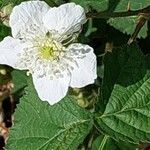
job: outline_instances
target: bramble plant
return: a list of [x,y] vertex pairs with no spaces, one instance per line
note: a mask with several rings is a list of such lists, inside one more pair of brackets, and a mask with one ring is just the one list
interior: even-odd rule
[[[15,109],[10,111],[14,114],[13,124],[9,132],[8,138],[5,138],[5,149],[10,150],[115,150],[133,150],[140,149],[142,143],[146,143],[150,141],[150,59],[149,51],[150,35],[150,1],[148,0],[82,0],[48,0],[42,1],[36,0],[30,1],[16,0],[6,1],[2,0],[0,3],[1,6],[0,17],[1,22],[0,27],[0,84],[9,86],[9,90],[0,96],[0,100],[4,102],[8,95],[15,105],[17,104]],[[4,125],[4,129],[8,126]]]

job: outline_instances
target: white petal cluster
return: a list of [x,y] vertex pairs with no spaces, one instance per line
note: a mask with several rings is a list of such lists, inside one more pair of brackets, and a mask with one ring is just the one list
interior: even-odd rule
[[82,25],[86,22],[86,18],[84,10],[81,6],[71,3],[64,4],[58,7],[50,8],[45,2],[41,1],[27,1],[29,2],[24,2],[14,8],[10,17],[10,22],[9,22],[12,32],[12,37],[6,37],[0,44],[0,64],[5,64],[17,69],[23,70],[27,70],[32,74],[33,80],[34,85],[41,100],[48,101],[52,105],[56,103],[62,99],[67,93],[69,86],[72,87],[80,88],[93,83],[97,76],[96,73],[96,57],[93,50],[90,46],[74,42],[78,35],[81,30]]

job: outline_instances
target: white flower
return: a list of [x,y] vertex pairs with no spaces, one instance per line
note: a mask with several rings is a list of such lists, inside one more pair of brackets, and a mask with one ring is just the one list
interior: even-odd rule
[[29,2],[24,2],[14,8],[10,17],[10,22],[9,22],[12,32],[12,37],[6,37],[0,44],[0,64],[5,64],[17,69],[24,70],[28,70],[32,74],[33,80],[34,85],[41,100],[47,100],[51,105],[61,100],[66,94],[69,86],[72,87],[80,88],[93,83],[97,76],[96,73],[96,57],[91,47],[87,45],[77,43],[71,44],[77,36],[80,30],[82,25],[86,22],[86,18],[84,10],[82,7],[73,3],[69,3],[62,5],[59,7],[50,8],[45,2],[41,1],[27,1]]

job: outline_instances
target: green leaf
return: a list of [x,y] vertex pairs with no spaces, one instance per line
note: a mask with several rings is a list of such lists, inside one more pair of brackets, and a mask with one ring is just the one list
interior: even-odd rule
[[85,10],[89,11],[90,9],[91,11],[91,8],[99,12],[106,11],[113,11],[116,7],[120,1],[121,0],[71,0],[71,2],[75,2],[75,3],[80,5],[85,8]]
[[[149,6],[150,4],[149,0],[142,0],[144,1],[138,0],[134,1],[128,0],[120,0],[122,1],[116,0],[71,0],[71,1],[84,7],[87,12],[88,10],[89,12],[90,8],[97,10],[99,12],[105,11],[108,12],[120,12],[127,11],[129,4],[131,10],[137,10],[142,9]],[[138,21],[138,16],[130,16],[128,17],[124,17],[110,18],[108,21],[109,24],[115,28],[122,32],[130,35],[133,34],[134,31]],[[148,27],[147,23],[146,23],[141,30],[138,35],[139,38],[145,38],[147,35]]]
[[[134,31],[138,21],[138,16],[128,16],[130,17],[126,17],[110,18],[108,21],[108,23],[120,31],[124,33],[126,33],[130,35],[133,34]],[[116,12],[118,12],[127,11],[128,7],[129,4],[130,6],[130,10],[137,10],[142,9],[149,6],[150,4],[149,0],[142,0],[144,1],[139,0],[133,1],[127,0],[124,0],[120,1],[114,10]],[[148,27],[147,22],[140,31],[138,35],[139,38],[145,38],[147,35]]]
[[[124,66],[128,59],[128,55],[126,51],[124,50],[120,50],[120,48],[117,48],[113,50],[113,53],[107,53],[104,58],[104,76],[102,84],[102,96],[101,101],[102,101],[104,106],[106,106],[106,105],[108,101],[117,79],[120,74],[122,67]],[[101,107],[101,109],[105,108],[106,107]],[[105,110],[100,110],[103,111]]]
[[12,78],[14,85],[14,87],[12,93],[14,93],[23,89],[27,86],[27,77],[26,72],[17,70],[13,70],[15,71],[12,71],[11,76],[12,74]]
[[88,11],[90,8],[91,7],[96,10],[99,11],[103,11],[107,9],[108,7],[108,1],[110,0],[99,0],[101,1],[97,0],[71,0],[71,2],[75,2],[75,3],[80,5],[86,9]]
[[[118,142],[111,138],[107,136],[107,138],[105,138],[106,136],[107,135],[103,136],[105,135],[101,135],[97,137],[94,141],[92,145],[92,150],[105,150],[110,150],[111,147],[111,150],[136,150],[137,147],[138,146],[127,142],[120,141]],[[105,139],[106,139],[105,144],[103,148],[104,149],[101,149],[101,147]]]
[[3,38],[9,35],[10,35],[10,28],[7,27],[0,22],[0,41],[4,39]]
[[54,0],[44,0],[50,7],[54,7],[58,5],[58,7],[61,3],[62,2],[63,4],[63,0],[58,0],[60,1]]
[[72,150],[76,150],[78,146],[84,139],[90,130],[92,126],[93,121],[90,113],[85,110],[81,108],[75,103],[73,98],[69,97],[65,97],[61,102],[51,106],[46,102],[42,102],[38,97],[34,88],[31,83],[26,89],[26,95],[22,98],[20,103],[17,107],[15,114],[15,123],[11,130],[9,139],[6,146],[7,149],[16,150],[45,150],[66,150],[70,149]]
[[138,0],[135,1],[131,0],[133,1],[129,0],[121,0],[117,5],[115,9],[115,12],[123,11],[127,11],[128,5],[130,6],[131,10],[137,10],[142,9],[149,6],[150,4],[149,0],[142,0],[144,1]]
[[[136,16],[132,16],[128,17],[124,17],[112,18],[108,20],[108,23],[114,27],[115,28],[122,32],[130,35],[134,33],[136,26],[138,22],[138,17]],[[147,21],[145,24],[141,29],[138,35],[139,38],[146,38],[147,36],[148,28]]]
[[[124,53],[124,57],[122,54],[116,62],[116,67],[114,64],[107,66],[107,71],[110,67],[111,73],[116,74],[116,70],[118,67],[120,72],[114,77],[112,74],[112,78],[110,81],[115,82],[114,86],[110,85],[110,92],[112,88],[112,91],[109,100],[103,115],[99,115],[97,118],[98,123],[101,129],[112,137],[118,140],[125,140],[136,143],[140,141],[150,141],[150,132],[149,128],[150,120],[150,65],[149,67],[150,62],[150,58],[144,56],[140,51],[137,46],[133,45],[130,47],[126,46],[118,51],[118,55]],[[105,72],[105,76],[109,76],[111,79],[111,76],[106,74],[110,72]],[[109,54],[110,59],[113,59],[113,55]],[[109,86],[109,80],[107,84],[108,88]],[[115,52],[115,49],[112,51]],[[113,71],[114,68],[114,73]]]

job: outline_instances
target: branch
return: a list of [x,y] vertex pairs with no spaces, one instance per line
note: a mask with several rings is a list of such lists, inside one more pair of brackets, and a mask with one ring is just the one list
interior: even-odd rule
[[133,33],[128,41],[129,46],[136,38],[137,38],[138,34],[140,31],[142,27],[143,27],[147,20],[145,19],[147,18],[141,17],[139,20],[138,24],[136,26],[134,33]]
[[150,6],[147,7],[139,10],[133,11],[132,10],[121,12],[105,12],[107,11],[95,13],[90,12],[86,14],[87,18],[110,18],[123,17],[134,16],[142,14],[150,14]]

